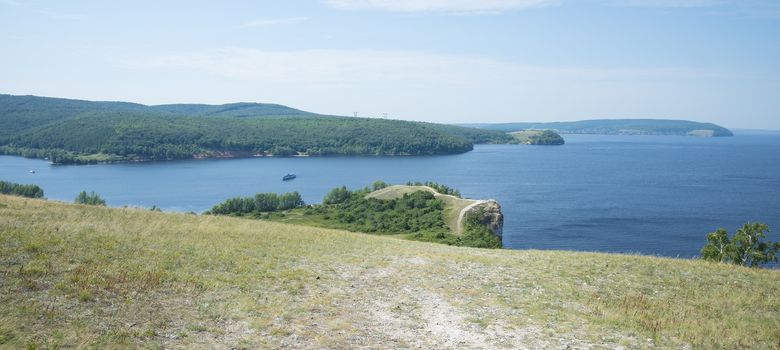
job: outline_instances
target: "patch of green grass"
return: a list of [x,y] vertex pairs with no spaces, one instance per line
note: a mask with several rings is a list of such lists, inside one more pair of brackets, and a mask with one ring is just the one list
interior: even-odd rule
[[[375,346],[436,348],[448,343],[440,334],[443,328],[474,337],[466,340],[470,347],[543,347],[645,348],[777,348],[780,340],[780,272],[685,260],[626,255],[525,250],[521,251],[462,248],[312,227],[237,218],[149,212],[145,210],[80,206],[0,195],[0,289],[0,348],[206,348],[237,347],[248,348],[344,348]],[[293,220],[296,216],[288,212],[283,219]]]
[[78,162],[85,163],[115,162],[124,161],[128,159],[118,155],[111,154],[97,153],[95,154],[87,154],[79,155],[75,157]]
[[510,133],[516,142],[519,143],[529,145],[561,145],[565,143],[564,139],[557,133],[551,130],[533,130],[529,129]]

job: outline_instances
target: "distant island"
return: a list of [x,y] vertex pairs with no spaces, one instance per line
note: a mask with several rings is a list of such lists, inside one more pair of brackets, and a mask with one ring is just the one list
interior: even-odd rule
[[419,122],[370,118],[357,118],[316,114],[276,104],[238,103],[219,105],[191,104],[175,104],[151,106],[125,102],[99,102],[32,96],[0,95],[0,154],[46,159],[56,164],[84,164],[88,163],[266,156],[285,156],[368,155],[383,156],[456,154],[471,151],[474,143],[510,143],[513,137],[501,131]]
[[509,132],[532,129],[539,130],[549,129],[566,134],[594,134],[617,135],[674,135],[685,136],[718,137],[733,136],[732,132],[728,129],[715,124],[681,120],[647,119],[599,119],[597,120],[587,120],[571,122],[559,122],[537,123],[529,122],[503,123],[459,124],[461,126]]

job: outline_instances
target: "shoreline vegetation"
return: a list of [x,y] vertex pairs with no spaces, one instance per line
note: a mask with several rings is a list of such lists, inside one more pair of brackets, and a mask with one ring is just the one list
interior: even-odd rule
[[599,120],[568,123],[527,123],[452,125],[373,118],[343,117],[317,114],[275,104],[239,103],[220,105],[184,104],[150,106],[124,102],[98,102],[31,96],[0,95],[0,154],[48,160],[53,164],[83,164],[262,157],[355,156],[420,156],[464,153],[473,150],[473,144],[503,144],[560,145],[566,143],[558,133],[679,134],[702,136],[730,136],[731,132],[714,124],[683,121],[645,120]]
[[780,280],[779,271],[703,261],[631,255],[556,251],[485,249],[459,247],[237,217],[152,212],[148,210],[81,205],[0,195],[0,347],[19,348],[351,348],[383,344],[399,348],[763,348],[775,348],[780,340]]
[[324,197],[321,204],[306,204],[297,192],[285,193],[280,195],[273,193],[258,193],[251,197],[236,197],[227,199],[203,214],[210,215],[223,215],[333,229],[339,229],[377,235],[391,235],[412,240],[441,243],[449,245],[488,248],[502,248],[501,231],[503,224],[503,217],[497,204],[498,212],[491,215],[470,207],[486,202],[461,198],[458,191],[447,186],[431,182],[391,186],[382,181],[376,181],[371,186],[351,191],[344,187],[334,188]]

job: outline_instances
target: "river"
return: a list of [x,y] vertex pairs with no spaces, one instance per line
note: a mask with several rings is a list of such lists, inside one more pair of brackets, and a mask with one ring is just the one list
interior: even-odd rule
[[[754,134],[738,133],[736,137],[712,138],[652,136],[565,135],[568,144],[560,146],[477,145],[474,151],[459,155],[416,157],[322,157],[262,158],[71,166],[52,166],[46,161],[0,155],[0,180],[36,184],[42,187],[48,199],[72,201],[80,190],[95,190],[112,206],[156,206],[166,211],[203,211],[228,197],[265,192],[299,191],[307,203],[318,203],[329,189],[344,185],[350,188],[364,187],[377,180],[395,183],[434,181],[459,189],[465,197],[499,200],[505,213],[504,246],[516,249],[549,249],[633,253],[678,257],[694,257],[704,243],[706,233],[723,226],[731,232],[746,221],[764,222],[780,232],[780,134]],[[297,180],[284,182],[280,179],[287,173],[297,173]],[[770,237],[776,241],[780,236],[773,232]]]

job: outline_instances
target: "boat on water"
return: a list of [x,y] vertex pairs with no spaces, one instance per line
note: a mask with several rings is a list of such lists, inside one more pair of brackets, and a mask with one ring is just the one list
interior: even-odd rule
[[37,172],[34,170],[30,170],[29,173],[34,174]]
[[283,176],[282,180],[285,181],[287,181],[295,179],[297,176],[294,174],[288,174],[284,176]]

